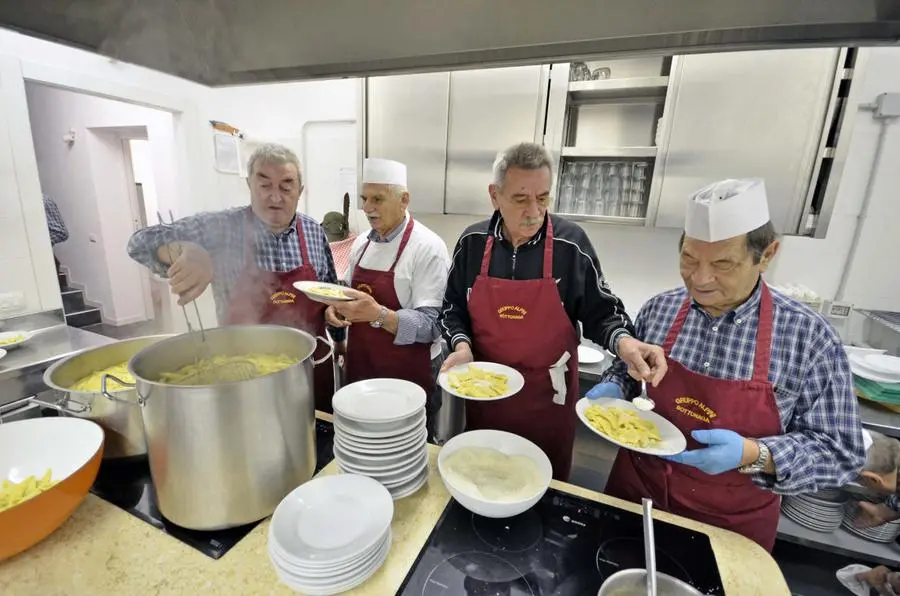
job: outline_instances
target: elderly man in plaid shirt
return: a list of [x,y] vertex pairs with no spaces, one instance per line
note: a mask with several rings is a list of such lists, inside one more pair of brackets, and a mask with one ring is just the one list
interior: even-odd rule
[[[179,304],[183,305],[199,297],[208,285],[212,284],[219,324],[281,324],[303,329],[318,337],[325,333],[324,305],[311,301],[292,286],[297,281],[338,282],[326,234],[316,220],[295,211],[303,188],[299,160],[292,150],[278,144],[267,144],[257,148],[248,161],[249,206],[188,216],[169,225],[152,226],[134,233],[128,245],[129,256],[162,276],[167,276],[173,293],[179,295]],[[334,373],[330,361],[315,366],[314,377],[316,408],[330,413]],[[330,329],[333,339],[343,342],[345,329]],[[327,346],[319,345],[315,354],[317,360],[327,354]]]
[[[865,460],[861,426],[848,362],[839,336],[821,315],[792,299],[770,289],[761,277],[780,247],[769,216],[764,185],[761,180],[725,180],[698,191],[690,198],[680,250],[680,271],[686,287],[658,294],[643,306],[636,320],[636,335],[642,341],[662,345],[669,364],[667,374],[657,388],[647,388],[657,412],[678,427],[687,438],[687,450],[670,457],[656,457],[620,449],[605,490],[608,494],[635,501],[648,496],[665,510],[741,533],[771,551],[776,537],[781,494],[807,493],[841,486],[856,477]],[[636,397],[642,390],[623,363],[616,362],[587,397]]]

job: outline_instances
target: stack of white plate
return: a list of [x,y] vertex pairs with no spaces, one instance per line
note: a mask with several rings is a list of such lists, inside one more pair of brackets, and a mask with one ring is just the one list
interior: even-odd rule
[[895,384],[900,383],[900,358],[884,354],[874,353],[854,353],[850,352],[848,356],[852,372],[858,376],[868,380],[886,384]]
[[844,507],[850,497],[838,489],[833,490],[824,490],[814,493],[788,496],[783,499],[781,509],[786,517],[807,528],[816,531],[830,533],[838,529],[842,523]]
[[386,488],[369,478],[353,475],[338,475],[317,478],[300,486],[283,499],[273,514],[268,537],[268,554],[278,577],[286,585],[309,596],[325,596],[342,593],[363,583],[379,569],[386,559],[391,545],[391,524],[393,516],[393,502]]
[[376,480],[386,487],[395,500],[414,494],[428,481],[428,459],[425,403],[426,392],[416,384],[396,379],[373,379],[350,384],[340,389],[333,398],[335,438],[334,443],[334,456],[342,472],[367,476]]
[[843,527],[848,531],[867,540],[883,543],[890,543],[897,539],[900,534],[900,520],[890,522],[876,526],[865,528],[858,527],[854,524],[861,511],[857,500],[850,500],[847,504],[844,511]]

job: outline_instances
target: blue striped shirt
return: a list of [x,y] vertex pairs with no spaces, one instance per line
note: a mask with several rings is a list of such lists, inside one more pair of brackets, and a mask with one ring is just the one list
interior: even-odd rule
[[[303,261],[296,226],[296,218],[300,218],[300,223],[311,263],[315,269],[319,281],[337,283],[337,276],[325,232],[319,223],[306,215],[297,213],[286,231],[275,234],[260,220],[253,215],[250,227],[246,228],[248,206],[213,212],[206,212],[182,218],[171,224],[151,226],[136,232],[128,243],[128,255],[164,278],[169,266],[158,261],[157,247],[176,241],[193,242],[202,246],[211,254],[214,268],[212,287],[219,321],[226,319],[231,292],[245,266],[245,247],[249,244],[245,232],[249,230],[253,235],[251,246],[255,249],[253,256],[258,269],[274,272],[287,272],[303,265]],[[344,338],[345,330],[329,328],[332,337],[339,342]]]
[[[858,408],[848,360],[839,337],[824,318],[804,305],[773,290],[774,321],[769,380],[773,384],[783,435],[759,438],[770,450],[778,477],[757,473],[753,478],[755,483],[781,494],[798,494],[839,487],[856,478],[865,461]],[[733,311],[714,319],[694,302],[669,357],[692,371],[721,379],[746,380],[752,377],[761,290],[758,286],[749,299]],[[642,307],[636,319],[636,336],[645,342],[662,345],[687,292],[684,287],[657,295]],[[640,386],[628,376],[624,363],[619,360],[604,373],[602,380],[616,382],[628,398],[640,394]]]
[[44,194],[43,199],[43,204],[52,246],[67,240],[69,236],[67,228],[57,204],[48,196]]

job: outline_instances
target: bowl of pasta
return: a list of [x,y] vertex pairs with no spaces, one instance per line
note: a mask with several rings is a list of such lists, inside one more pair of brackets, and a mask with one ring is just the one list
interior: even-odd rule
[[104,432],[96,423],[84,419],[65,417],[48,417],[17,421],[0,425],[0,561],[16,555],[43,540],[63,524],[81,503],[96,478],[103,453]]

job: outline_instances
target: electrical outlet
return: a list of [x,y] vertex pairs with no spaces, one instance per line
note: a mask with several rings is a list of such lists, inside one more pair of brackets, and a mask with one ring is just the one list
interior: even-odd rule
[[5,313],[19,311],[25,309],[25,297],[23,292],[9,292],[7,293],[0,293],[0,311]]

